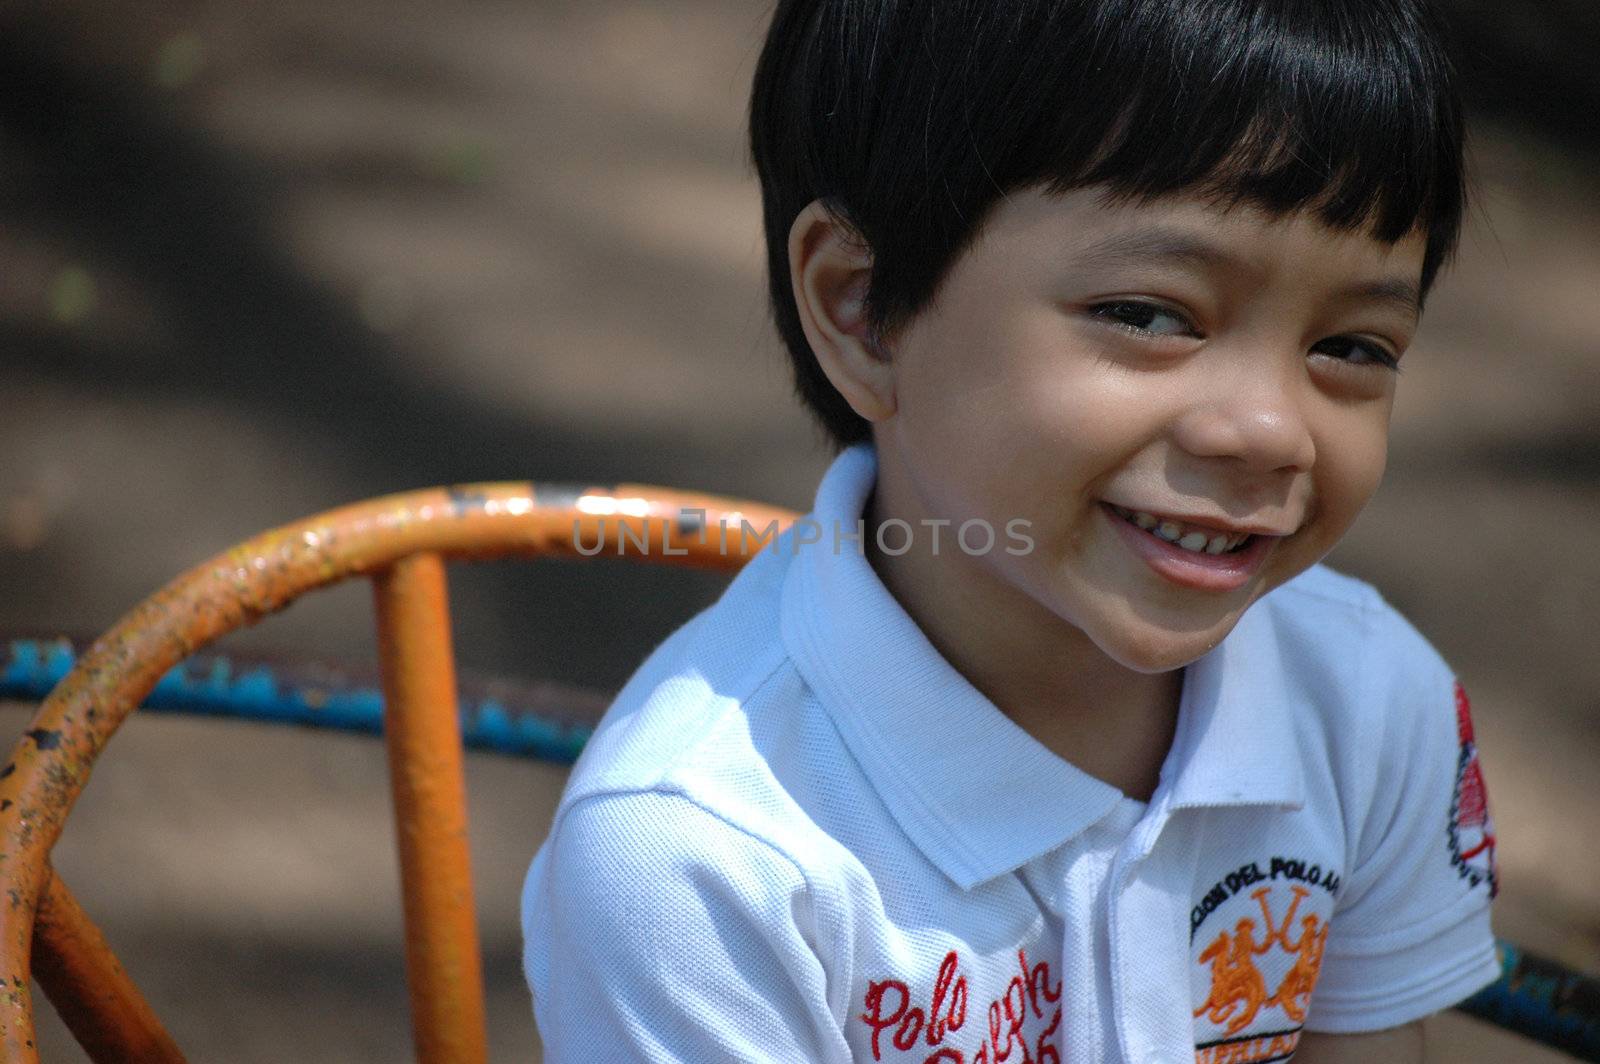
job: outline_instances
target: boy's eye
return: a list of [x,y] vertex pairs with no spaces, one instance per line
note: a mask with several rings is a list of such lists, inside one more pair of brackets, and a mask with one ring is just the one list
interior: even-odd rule
[[1159,304],[1133,300],[1119,300],[1095,305],[1090,308],[1092,314],[1115,325],[1135,332],[1162,336],[1195,335],[1197,330],[1182,314]]
[[[1183,313],[1161,304],[1142,300],[1127,299],[1104,302],[1089,307],[1092,315],[1117,327],[1140,335],[1159,336],[1199,336],[1199,330]],[[1398,372],[1400,359],[1379,342],[1356,336],[1344,335],[1324,339],[1312,347],[1312,352],[1329,356],[1346,365],[1382,367]]]
[[1398,358],[1377,342],[1351,336],[1337,336],[1320,341],[1311,350],[1353,365],[1375,365],[1398,371]]

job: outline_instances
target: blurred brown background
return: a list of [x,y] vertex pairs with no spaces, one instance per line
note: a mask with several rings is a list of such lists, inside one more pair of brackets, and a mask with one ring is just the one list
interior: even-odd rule
[[[0,634],[94,633],[181,569],[256,531],[351,499],[438,482],[502,479],[661,482],[805,507],[828,454],[788,392],[787,368],[765,314],[757,190],[744,158],[742,111],[770,5],[729,0],[484,0],[114,4],[51,0],[0,10]],[[1600,8],[1589,0],[1455,1],[1477,137],[1478,198],[1459,264],[1440,284],[1403,377],[1389,481],[1333,562],[1378,584],[1443,650],[1471,690],[1501,846],[1500,934],[1593,972],[1600,963],[1600,669],[1591,623],[1600,590],[1600,125]],[[57,863],[195,1061],[376,1061],[409,1058],[399,907],[380,745],[362,738],[136,716],[111,746],[57,851]],[[719,579],[617,566],[538,563],[456,569],[457,645],[466,669],[614,688],[663,634],[717,594]],[[469,764],[495,1060],[539,1059],[519,967],[516,892],[563,778],[554,766],[477,756]],[[365,587],[320,594],[228,645],[336,660],[372,657]],[[1433,1031],[1437,1061],[1555,1060],[1454,1017]],[[46,1060],[83,1059],[48,1014],[40,1032]],[[13,736],[26,712],[11,706],[0,717]]]

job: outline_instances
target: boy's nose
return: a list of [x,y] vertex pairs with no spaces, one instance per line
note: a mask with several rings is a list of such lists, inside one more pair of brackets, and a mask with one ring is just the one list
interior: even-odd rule
[[1176,428],[1177,444],[1197,457],[1235,459],[1254,472],[1308,471],[1316,457],[1315,445],[1292,373],[1254,373],[1221,381],[1197,395]]

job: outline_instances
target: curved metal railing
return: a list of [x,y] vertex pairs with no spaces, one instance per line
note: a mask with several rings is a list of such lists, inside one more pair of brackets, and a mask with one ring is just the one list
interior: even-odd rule
[[34,1041],[30,971],[40,982],[79,1041],[95,1061],[181,1062],[181,1054],[88,918],[49,867],[49,854],[101,751],[122,723],[179,664],[223,635],[282,608],[304,593],[359,574],[374,580],[384,715],[401,859],[413,1032],[420,1061],[472,1064],[486,1059],[483,987],[466,840],[465,793],[444,560],[520,556],[593,557],[604,553],[667,564],[732,569],[766,542],[794,515],[776,508],[667,489],[632,485],[586,488],[502,482],[425,490],[358,503],[266,532],[185,573],[136,607],[90,647],[48,695],[0,775],[0,965],[0,1054],[7,1063],[32,1064],[39,1059]]

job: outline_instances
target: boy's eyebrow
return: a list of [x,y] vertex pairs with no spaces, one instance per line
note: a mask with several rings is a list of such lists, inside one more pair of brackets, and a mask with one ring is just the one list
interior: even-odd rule
[[1419,284],[1403,279],[1394,278],[1354,284],[1338,290],[1336,296],[1342,300],[1360,300],[1386,302],[1415,317],[1419,317],[1421,312],[1421,298]]
[[[1092,269],[1115,268],[1141,264],[1152,259],[1173,260],[1210,268],[1225,267],[1249,270],[1248,264],[1227,250],[1187,230],[1172,227],[1157,226],[1114,234],[1093,243],[1074,257],[1076,266]],[[1420,316],[1421,299],[1419,284],[1404,278],[1386,278],[1354,283],[1332,293],[1337,301],[1374,301],[1388,303],[1413,316]]]

